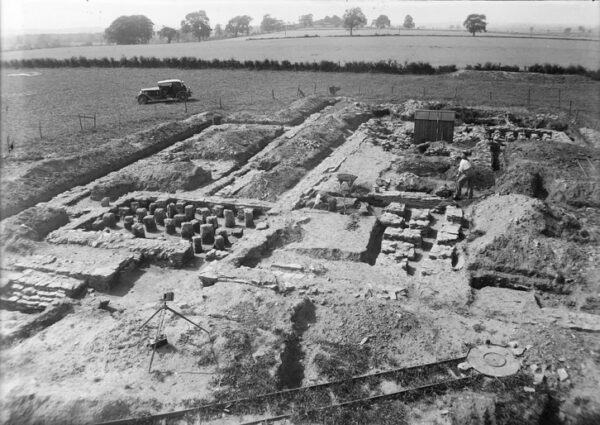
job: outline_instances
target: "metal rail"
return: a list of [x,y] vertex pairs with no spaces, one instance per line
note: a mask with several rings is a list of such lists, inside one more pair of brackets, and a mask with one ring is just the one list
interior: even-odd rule
[[[250,402],[254,402],[274,397],[289,396],[297,393],[330,387],[347,383],[355,383],[364,380],[405,373],[420,369],[424,369],[452,364],[453,362],[457,364],[466,360],[466,355],[434,362],[355,376],[347,379],[336,380],[312,385],[262,394],[254,397],[245,397],[221,402],[217,402],[177,411],[167,412],[136,418],[130,418],[99,423],[95,425],[125,425],[148,424],[158,420],[182,417],[188,414],[197,413],[204,411],[213,411],[219,409],[230,408],[235,405]],[[454,382],[461,382],[468,378],[458,378],[447,381],[444,381],[410,388],[393,393],[374,396],[363,399],[343,402],[338,405],[331,405],[313,410],[326,409],[335,407],[344,406],[348,403],[353,404],[363,401],[380,399],[391,396],[399,396],[400,394],[432,388]],[[290,416],[283,415],[272,418],[284,419]],[[249,422],[259,424],[265,421],[264,419],[257,422]],[[469,381],[473,377],[468,377]]]

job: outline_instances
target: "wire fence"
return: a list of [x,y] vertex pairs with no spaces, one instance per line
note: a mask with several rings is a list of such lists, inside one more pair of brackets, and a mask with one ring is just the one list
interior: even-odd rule
[[[286,107],[294,100],[314,94],[330,96],[331,78],[324,80],[316,78],[310,83],[306,83],[268,88],[249,86],[245,92],[224,92],[218,89],[206,89],[198,99],[185,102],[171,101],[138,106],[130,98],[124,103],[96,109],[87,108],[75,113],[62,113],[51,108],[35,115],[11,110],[9,102],[4,102],[2,118],[2,152],[5,157],[15,149],[15,145],[33,145],[65,138],[78,138],[78,147],[84,148],[86,143],[92,145],[102,138],[120,137],[160,121],[181,120],[195,114],[209,110],[227,113],[244,111],[266,115]],[[600,106],[594,108],[594,95],[582,97],[580,89],[571,90],[561,87],[513,85],[509,83],[491,84],[486,90],[479,84],[473,85],[467,80],[459,80],[454,84],[374,84],[366,77],[363,84],[356,84],[353,88],[341,87],[337,95],[374,103],[399,103],[410,99],[428,101],[439,101],[463,107],[501,107],[510,111],[516,108],[526,108],[536,111],[560,114],[568,119],[570,125],[588,127],[600,132]]]

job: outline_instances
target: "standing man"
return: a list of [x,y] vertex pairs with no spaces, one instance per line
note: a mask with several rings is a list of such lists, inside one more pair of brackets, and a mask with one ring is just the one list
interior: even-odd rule
[[465,151],[460,161],[457,176],[457,182],[455,195],[453,200],[460,200],[463,186],[466,185],[468,197],[470,200],[473,196],[473,169],[471,163],[468,158],[470,154],[466,151]]
[[499,133],[494,133],[492,139],[488,143],[490,148],[491,160],[491,166],[494,172],[500,169],[499,157],[501,152],[501,146],[505,145],[500,141],[500,137]]

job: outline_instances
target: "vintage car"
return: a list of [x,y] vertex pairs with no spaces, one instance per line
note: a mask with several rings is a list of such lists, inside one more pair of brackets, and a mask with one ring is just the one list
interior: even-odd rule
[[157,87],[145,88],[141,89],[137,96],[137,100],[139,104],[145,104],[150,102],[165,101],[175,99],[179,101],[185,101],[191,97],[192,92],[187,88],[182,80],[175,79],[171,79],[157,82]]

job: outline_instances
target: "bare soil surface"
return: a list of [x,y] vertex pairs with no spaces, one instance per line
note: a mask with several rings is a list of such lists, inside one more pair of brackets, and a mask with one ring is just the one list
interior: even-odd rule
[[[600,421],[599,375],[600,329],[600,219],[596,177],[599,155],[594,132],[576,138],[574,128],[557,129],[554,116],[511,110],[455,106],[457,117],[453,142],[412,143],[414,110],[448,108],[444,102],[369,103],[343,97],[321,100],[311,97],[293,104],[274,117],[302,115],[301,122],[258,124],[248,116],[192,134],[196,122],[179,122],[162,147],[150,143],[163,135],[160,129],[123,139],[146,153],[136,161],[112,157],[111,174],[76,179],[55,197],[4,220],[1,286],[1,422],[8,424],[100,423],[111,420],[146,417],[146,423],[164,423],[153,415],[224,401],[228,403],[215,411],[193,411],[165,423],[238,424],[290,412],[288,423],[590,424]],[[519,366],[517,374],[494,378],[471,363],[379,382],[345,383],[320,393],[309,391],[276,399],[256,400],[256,395],[464,356],[475,346],[504,346]],[[469,378],[468,383],[359,405],[349,405],[307,415],[305,411],[332,403],[385,394],[436,381],[442,374],[452,381]],[[477,173],[474,199],[452,200],[459,155],[469,150]],[[177,177],[183,163],[212,173],[210,178],[187,185],[190,179]],[[497,170],[493,170],[489,142],[495,130],[504,134]],[[506,133],[525,132],[525,139],[507,140]],[[128,187],[126,176],[134,176],[138,186]],[[242,397],[254,398],[242,404],[228,401]],[[154,352],[149,345],[167,341]],[[174,301],[161,301],[171,291]]]

